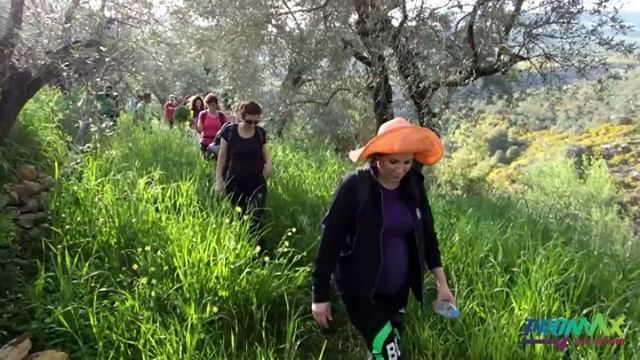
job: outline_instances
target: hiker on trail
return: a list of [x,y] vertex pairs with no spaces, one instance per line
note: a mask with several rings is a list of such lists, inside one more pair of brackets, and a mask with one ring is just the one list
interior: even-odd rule
[[245,214],[251,211],[251,229],[258,237],[258,245],[264,249],[260,234],[263,209],[266,203],[267,189],[266,178],[272,174],[272,164],[266,148],[267,136],[266,131],[257,124],[261,122],[262,112],[262,106],[254,101],[247,101],[239,107],[237,117],[238,123],[225,127],[221,135],[221,142],[216,169],[216,191],[226,193],[233,204],[240,207]]
[[102,92],[98,92],[96,95],[96,99],[98,103],[99,110],[99,114],[102,118],[111,122],[112,122],[114,125],[119,114],[119,102],[118,104],[119,95],[113,91],[113,87],[110,85],[105,85]]
[[196,129],[197,121],[198,117],[201,112],[206,110],[206,106],[204,105],[204,101],[202,97],[199,95],[195,95],[191,100],[190,108],[191,108],[193,122],[192,123],[192,128]]
[[146,124],[152,120],[153,116],[151,105],[151,93],[145,92],[142,97],[142,101],[137,105],[134,115],[134,119],[138,122],[143,122],[141,123]]
[[235,111],[236,116],[227,115],[228,122],[227,120],[222,127],[218,132],[214,138],[214,140],[207,148],[207,152],[212,158],[217,160],[218,158],[222,136],[223,133],[226,127],[238,123],[238,118],[240,118],[239,114],[246,103],[247,102],[241,102],[236,106]]
[[164,105],[164,113],[165,119],[169,125],[170,128],[173,128],[174,123],[175,119],[175,112],[179,104],[175,95],[170,95],[169,99]]
[[196,125],[196,130],[200,135],[200,141],[201,151],[204,156],[208,158],[207,148],[214,140],[217,133],[228,120],[227,116],[222,112],[220,110],[218,98],[212,94],[208,94],[204,101],[207,107],[207,111],[204,111],[199,114]]
[[368,161],[368,166],[347,175],[338,186],[331,206],[323,220],[323,232],[312,271],[312,315],[319,326],[327,328],[332,317],[329,293],[332,273],[351,322],[366,342],[370,358],[381,359],[402,359],[398,342],[401,331],[410,288],[418,301],[423,302],[423,278],[426,267],[434,276],[438,286],[437,301],[455,302],[441,264],[440,253],[431,210],[423,183],[423,175],[412,168],[413,160],[431,166],[442,158],[444,151],[443,144],[436,134],[428,129],[414,125],[402,118],[396,118],[381,125],[376,136],[363,147],[348,154],[352,161]]

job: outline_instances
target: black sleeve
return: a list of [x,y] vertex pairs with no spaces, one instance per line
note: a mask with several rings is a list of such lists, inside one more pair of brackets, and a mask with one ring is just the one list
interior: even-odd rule
[[260,131],[262,134],[261,138],[262,144],[263,145],[265,145],[267,142],[267,133],[265,129],[261,127],[257,127],[258,131]]
[[340,252],[344,245],[353,221],[355,221],[355,216],[354,212],[355,206],[356,181],[354,173],[343,179],[337,189],[331,206],[323,220],[323,228],[322,235],[314,263],[312,274],[312,288],[313,302],[329,302],[330,277],[336,265]]
[[232,132],[234,127],[231,125],[227,125],[229,126],[224,126],[224,128],[220,130],[222,131],[221,136],[226,142],[229,142],[229,139],[231,135],[231,130]]
[[436,231],[435,230],[434,220],[432,212],[426,192],[422,186],[423,206],[423,210],[424,214],[423,219],[425,255],[425,259],[429,270],[442,266],[438,240]]

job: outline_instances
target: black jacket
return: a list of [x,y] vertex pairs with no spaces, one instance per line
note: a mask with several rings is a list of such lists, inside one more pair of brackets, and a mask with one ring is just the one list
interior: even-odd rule
[[[357,181],[355,172],[348,175],[341,182],[335,194],[333,202],[323,221],[323,232],[312,271],[313,293],[313,302],[328,302],[331,274],[334,273],[338,289],[342,295],[372,300],[380,274],[382,261],[381,247],[382,217],[381,197],[382,191],[373,173],[375,168],[366,172],[371,178],[371,184],[365,205],[361,213],[357,215]],[[415,230],[409,242],[410,266],[410,285],[416,298],[422,303],[422,291],[425,266],[430,270],[441,266],[440,253],[431,210],[426,194],[423,174],[411,169],[400,182],[401,198],[410,210]]]

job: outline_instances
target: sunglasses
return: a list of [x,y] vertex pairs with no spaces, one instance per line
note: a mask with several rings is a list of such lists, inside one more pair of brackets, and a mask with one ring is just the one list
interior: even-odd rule
[[256,125],[261,121],[252,120],[242,120],[249,125]]

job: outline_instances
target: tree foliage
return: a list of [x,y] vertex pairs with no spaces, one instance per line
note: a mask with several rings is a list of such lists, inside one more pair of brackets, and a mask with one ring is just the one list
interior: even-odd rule
[[[330,123],[332,127],[353,123],[346,118],[356,110],[376,125],[392,117],[406,102],[410,103],[419,124],[440,129],[442,116],[459,101],[460,90],[481,79],[504,83],[531,72],[546,80],[564,76],[568,71],[583,77],[606,65],[604,59],[614,54],[630,55],[636,49],[620,37],[631,29],[621,19],[617,0],[587,1],[462,0],[420,1],[392,0],[209,0],[158,1],[103,0],[95,2],[41,0],[25,6],[24,0],[13,0],[1,8],[0,78],[2,82],[0,137],[5,135],[22,105],[45,83],[63,87],[84,86],[91,92],[103,83],[113,83],[118,91],[131,94],[149,90],[161,101],[171,93],[186,95],[211,91],[223,94],[228,103],[254,97],[268,108],[269,125],[279,137],[292,128],[325,132],[319,124]],[[22,93],[7,94],[19,84]],[[371,104],[362,109],[362,100]]]

